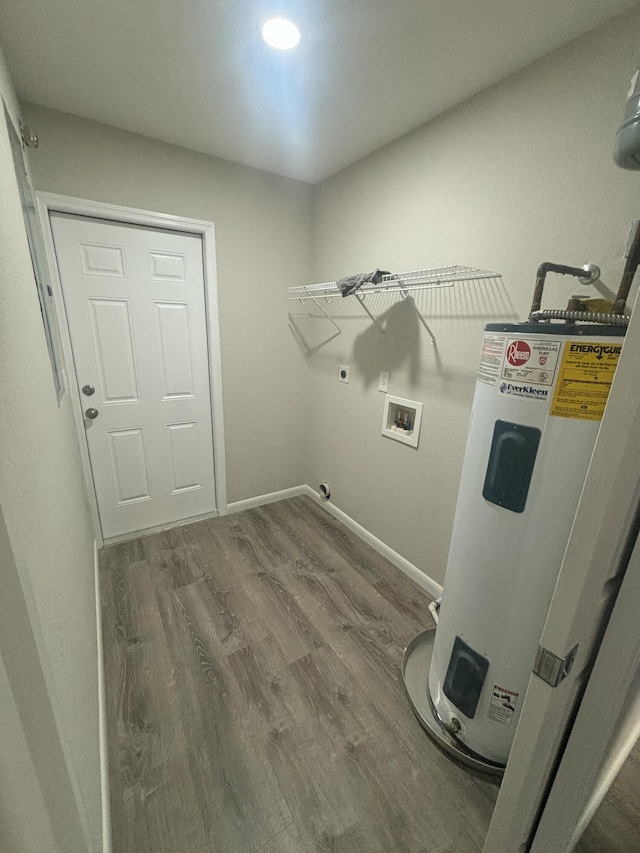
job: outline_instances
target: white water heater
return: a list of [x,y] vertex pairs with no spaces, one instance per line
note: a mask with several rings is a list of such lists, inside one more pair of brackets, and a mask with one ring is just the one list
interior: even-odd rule
[[518,324],[489,324],[485,329],[442,598],[428,677],[428,698],[437,721],[468,754],[496,766],[506,764],[548,610],[621,349],[625,329],[611,325],[533,322]]

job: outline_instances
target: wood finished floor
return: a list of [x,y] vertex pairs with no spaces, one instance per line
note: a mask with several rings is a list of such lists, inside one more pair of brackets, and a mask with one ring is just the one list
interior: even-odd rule
[[[113,840],[114,853],[475,853],[481,850],[497,794],[496,784],[470,774],[443,754],[424,734],[405,699],[400,670],[403,647],[414,634],[430,624],[427,596],[393,566],[307,498],[298,498],[238,514],[174,529],[104,549],[101,562]],[[640,751],[634,750],[577,848],[578,853],[638,853],[640,849]]]
[[238,514],[182,527],[104,549],[101,557],[114,853],[312,853],[319,850],[334,853],[473,853],[480,852],[497,793],[495,784],[470,775],[438,750],[422,731],[405,698],[401,676],[402,650],[411,637],[429,624],[428,596],[373,550],[307,498],[298,498]]
[[575,849],[577,853],[640,853],[640,744],[636,744],[617,776]]

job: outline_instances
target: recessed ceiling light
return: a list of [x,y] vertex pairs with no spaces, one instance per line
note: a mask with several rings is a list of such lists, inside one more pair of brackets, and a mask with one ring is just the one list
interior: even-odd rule
[[263,25],[262,32],[264,40],[271,46],[277,49],[284,50],[292,49],[300,42],[300,33],[296,25],[292,22],[283,18],[274,18],[269,20]]

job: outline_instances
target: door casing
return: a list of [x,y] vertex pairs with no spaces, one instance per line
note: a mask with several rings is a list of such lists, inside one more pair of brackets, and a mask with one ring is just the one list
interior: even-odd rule
[[77,382],[69,382],[69,372],[76,373],[58,269],[50,220],[50,212],[60,212],[124,223],[161,228],[200,236],[202,242],[205,285],[205,297],[214,455],[215,484],[217,515],[225,515],[227,511],[225,448],[220,335],[215,246],[215,228],[212,222],[187,218],[55,194],[36,191],[36,204],[44,238],[45,249],[59,322],[65,362],[65,393],[70,397],[79,444],[83,473],[95,538],[99,548],[104,544],[101,529],[86,438],[82,405],[77,389]]

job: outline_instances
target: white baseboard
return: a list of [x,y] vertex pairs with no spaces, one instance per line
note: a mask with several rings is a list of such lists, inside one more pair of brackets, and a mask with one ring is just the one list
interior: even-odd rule
[[99,571],[99,563],[97,542],[94,543],[95,606],[96,610],[98,690],[99,747],[102,823],[102,853],[112,853],[111,816],[110,802],[109,771],[107,736],[106,692],[104,660],[104,648],[102,626],[101,595]]
[[135,531],[104,539],[99,547],[123,543],[141,537],[172,529],[178,527],[187,525],[211,518],[217,518],[219,514],[217,510],[195,516],[184,518],[171,522],[156,526]]
[[304,493],[313,499],[325,510],[357,535],[415,582],[434,598],[438,598],[442,595],[443,589],[441,585],[436,582],[424,572],[414,565],[329,501],[323,500],[317,492],[307,485],[303,487]]
[[309,487],[305,485],[294,487],[274,492],[235,502],[229,503],[226,510],[228,514],[235,513],[287,499],[307,494]]
[[443,592],[443,587],[421,570],[375,536],[369,531],[329,501],[322,500],[320,495],[308,485],[299,486],[262,495],[228,504],[227,510],[229,514],[243,511],[252,508],[303,495],[308,496],[318,503],[322,508],[342,523],[409,577],[434,598],[439,598]]

